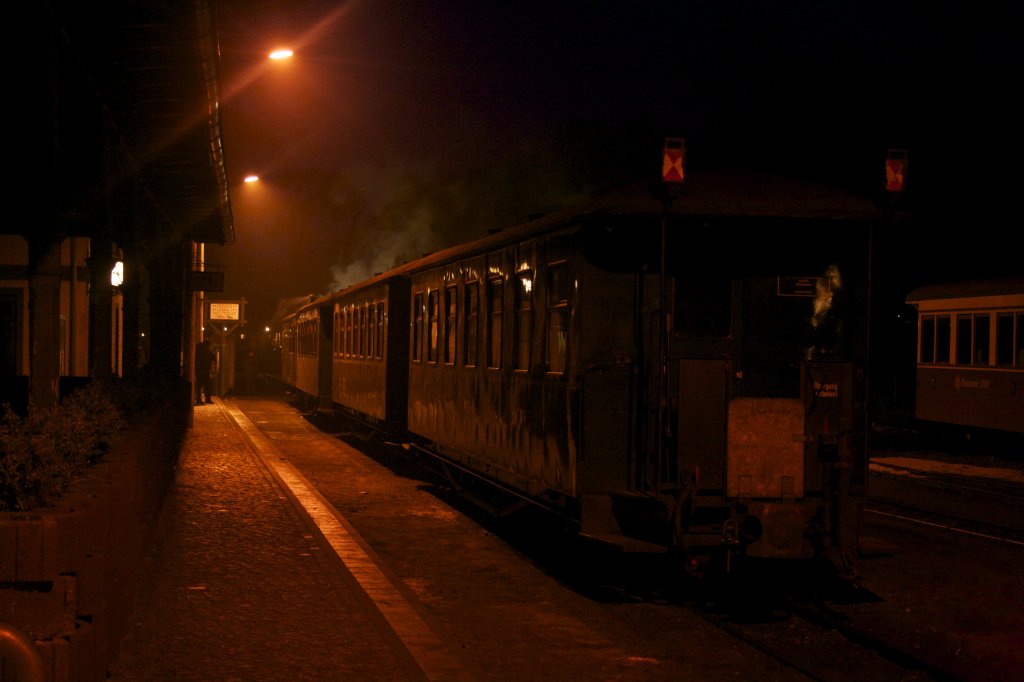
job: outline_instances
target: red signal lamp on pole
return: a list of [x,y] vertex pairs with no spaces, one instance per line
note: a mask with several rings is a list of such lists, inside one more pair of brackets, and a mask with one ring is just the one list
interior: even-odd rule
[[678,184],[683,182],[685,178],[685,151],[686,153],[685,140],[682,138],[666,138],[663,148],[662,181],[667,183]]
[[885,187],[886,191],[892,194],[903,193],[906,189],[908,160],[906,151],[902,149],[889,149],[885,161]]

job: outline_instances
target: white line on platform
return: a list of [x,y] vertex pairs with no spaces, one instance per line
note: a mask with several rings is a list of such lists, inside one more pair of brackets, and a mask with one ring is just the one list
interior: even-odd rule
[[292,464],[285,459],[277,449],[237,407],[222,401],[220,405],[249,440],[254,450],[268,469],[292,495],[363,590],[384,617],[429,680],[470,680],[468,674],[394,584],[369,555],[357,539],[355,531]]

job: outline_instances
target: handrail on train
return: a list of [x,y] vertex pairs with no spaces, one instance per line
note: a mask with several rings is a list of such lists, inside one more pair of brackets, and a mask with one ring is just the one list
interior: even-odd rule
[[43,659],[36,648],[33,641],[23,632],[10,624],[0,623],[0,660],[4,660],[13,665],[14,678],[22,682],[42,682],[46,679]]

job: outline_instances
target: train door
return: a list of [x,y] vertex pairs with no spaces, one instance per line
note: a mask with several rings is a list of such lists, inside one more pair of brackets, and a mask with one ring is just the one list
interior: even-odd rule
[[682,478],[693,479],[698,495],[722,496],[725,485],[724,453],[726,448],[727,363],[721,359],[683,358],[678,361],[678,460]]

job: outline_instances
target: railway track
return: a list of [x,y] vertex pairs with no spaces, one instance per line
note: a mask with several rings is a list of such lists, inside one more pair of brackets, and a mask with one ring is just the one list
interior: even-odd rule
[[954,532],[971,534],[1001,542],[1024,544],[1024,478],[1013,473],[1005,477],[970,475],[940,471],[933,471],[887,463],[881,466],[873,464],[869,486],[870,493],[865,512],[872,515],[896,518],[912,523],[942,528]]
[[780,606],[775,617],[759,622],[755,619],[751,621],[704,612],[699,615],[735,638],[751,646],[809,679],[824,682],[840,682],[869,679],[884,680],[916,680],[920,682],[954,682],[960,679],[916,655],[855,626],[821,604],[791,601]]
[[773,571],[760,564],[750,566],[740,574],[694,582],[676,592],[652,588],[645,578],[658,572],[641,563],[634,566],[637,574],[624,577],[620,575],[599,585],[592,584],[582,590],[602,601],[660,603],[685,610],[792,671],[794,676],[773,679],[805,679],[826,682],[859,682],[863,680],[913,680],[919,682],[958,682],[963,679],[915,650],[905,642],[894,641],[883,632],[875,633],[830,604],[861,601],[869,607],[883,600],[866,589],[822,580],[812,565],[804,564],[806,570],[787,574]]
[[[884,601],[863,587],[846,586],[846,594],[834,585],[817,584],[806,576],[767,574],[756,568],[748,572],[757,577],[751,582],[732,581],[713,586],[711,597],[704,593],[679,600],[679,605],[808,679],[833,682],[868,679],[952,682],[973,678],[950,668],[933,647],[923,647],[912,637],[891,637],[893,632],[907,629],[901,626],[872,627],[871,618],[863,620],[841,605],[860,601],[870,611],[873,601]],[[933,531],[997,546],[1024,547],[1024,526],[1018,518],[1024,486],[1011,480],[932,472],[916,471],[912,474],[872,472],[875,493],[865,508],[865,524],[876,520]],[[924,566],[916,564],[915,572]]]

